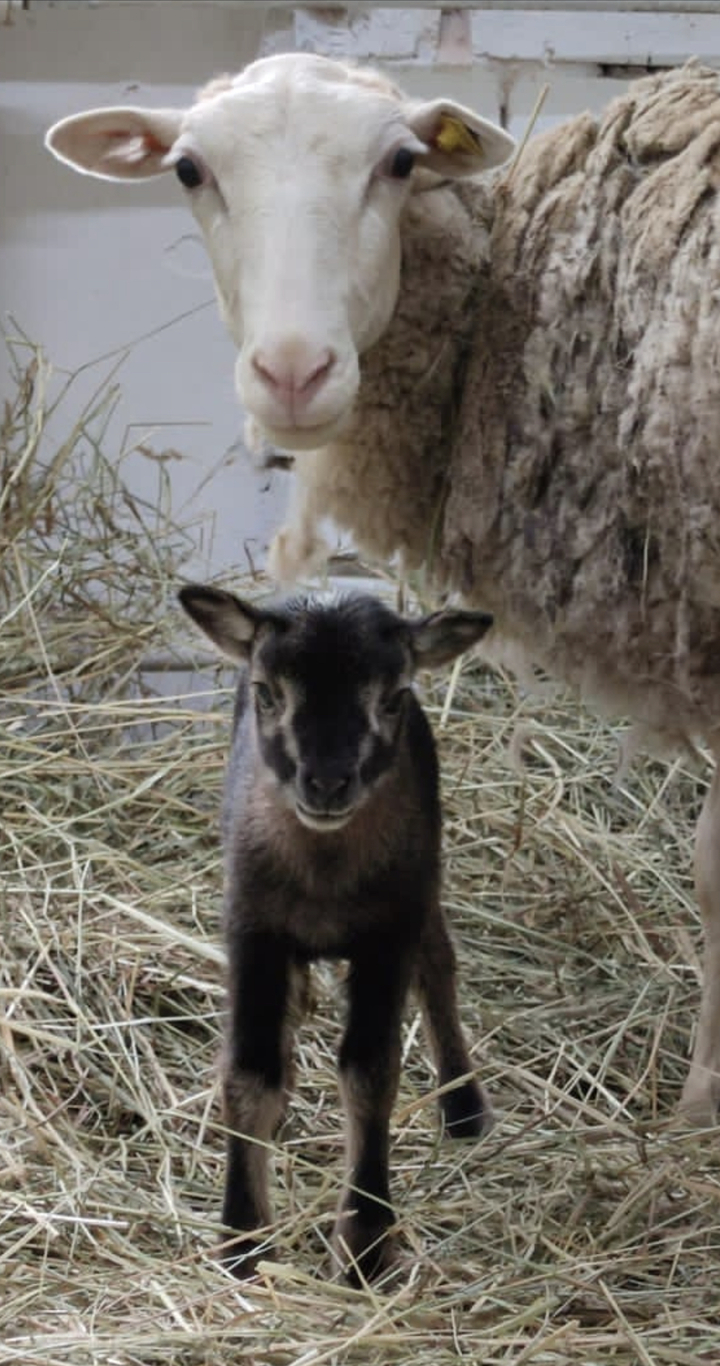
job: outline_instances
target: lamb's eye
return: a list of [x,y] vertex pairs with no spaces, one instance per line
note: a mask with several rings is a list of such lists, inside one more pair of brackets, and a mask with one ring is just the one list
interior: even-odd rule
[[388,166],[388,174],[392,177],[398,179],[403,179],[408,177],[412,172],[415,162],[415,155],[408,147],[400,146],[394,152],[390,158]]
[[253,686],[258,709],[262,712],[270,712],[274,710],[276,705],[274,695],[270,687],[266,684],[262,682],[256,682]]
[[383,700],[382,707],[385,715],[392,718],[397,717],[401,711],[407,689],[403,688],[388,694]]
[[179,158],[175,165],[175,171],[178,178],[185,188],[192,189],[197,187],[202,184],[205,178],[203,170],[199,164],[189,156],[185,155]]

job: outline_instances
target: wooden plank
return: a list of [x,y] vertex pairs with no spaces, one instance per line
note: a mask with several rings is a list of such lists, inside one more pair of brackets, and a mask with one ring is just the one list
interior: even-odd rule
[[428,63],[434,61],[440,21],[440,6],[430,6],[395,9],[384,6],[345,14],[331,10],[297,9],[295,16],[295,39],[297,48],[335,57],[354,57],[367,60],[384,61],[410,59]]
[[473,56],[506,60],[541,60],[551,63],[593,63],[605,65],[632,65],[667,66],[679,64],[696,55],[710,61],[720,61],[720,18],[716,15],[693,13],[657,14],[642,12],[610,13],[593,7],[580,12],[483,9],[472,12]]
[[[512,7],[496,3],[469,10],[471,49],[467,58],[506,61],[541,61],[548,64],[593,64],[607,66],[673,66],[697,56],[706,61],[720,63],[720,15],[687,8],[675,13],[633,9],[611,10],[596,1],[592,6],[562,8],[558,5]],[[298,48],[336,56],[353,56],[363,60],[432,62],[443,59],[440,6],[411,7],[388,5],[347,9],[320,7],[295,11],[295,43]]]

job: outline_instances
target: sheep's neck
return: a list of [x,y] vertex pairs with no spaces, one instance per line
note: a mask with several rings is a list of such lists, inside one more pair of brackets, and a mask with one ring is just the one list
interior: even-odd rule
[[[489,196],[483,184],[446,184],[419,193],[408,203],[403,224],[403,264],[396,310],[384,336],[361,360],[361,383],[352,425],[347,434],[318,454],[313,482],[322,488],[324,508],[371,555],[387,558],[402,547],[405,568],[432,567],[437,534],[441,526],[444,498],[464,380],[466,354],[488,254]],[[358,500],[359,469],[364,497]]]

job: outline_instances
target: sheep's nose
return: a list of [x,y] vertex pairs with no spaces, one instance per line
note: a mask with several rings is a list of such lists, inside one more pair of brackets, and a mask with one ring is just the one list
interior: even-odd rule
[[301,412],[311,401],[329,378],[338,357],[330,348],[317,349],[308,347],[305,343],[292,342],[274,347],[260,348],[252,355],[251,363],[255,374],[272,396],[293,413]]

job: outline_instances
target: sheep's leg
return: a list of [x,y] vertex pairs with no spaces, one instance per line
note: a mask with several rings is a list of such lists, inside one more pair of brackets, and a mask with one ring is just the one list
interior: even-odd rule
[[317,503],[317,495],[311,479],[312,469],[312,453],[307,453],[302,462],[307,466],[304,474],[297,473],[288,519],[273,538],[269,548],[267,565],[269,576],[282,586],[292,586],[300,577],[309,576],[323,569],[329,554],[329,545],[320,533],[319,527],[323,514]]
[[346,1179],[333,1236],[333,1257],[353,1283],[381,1274],[393,1263],[394,1245],[388,1231],[394,1220],[389,1187],[389,1121],[399,1082],[401,1013],[411,975],[402,947],[389,946],[362,960],[353,960],[349,977],[349,1017],[340,1052],[340,1084],[346,1119]]
[[[268,1149],[283,1112],[290,1057],[289,1012],[290,965],[284,950],[270,935],[243,933],[231,937],[229,948],[230,970],[230,1010],[224,1074],[224,1106],[227,1135],[227,1168],[222,1220],[230,1228],[245,1235],[266,1229],[272,1219],[267,1176]],[[244,1236],[223,1247],[222,1258],[239,1277],[252,1272],[259,1238]]]
[[415,982],[419,997],[425,1026],[437,1072],[438,1086],[442,1088],[460,1078],[466,1078],[450,1089],[441,1092],[439,1102],[445,1128],[449,1136],[457,1138],[477,1138],[492,1127],[492,1109],[488,1094],[473,1076],[467,1076],[474,1071],[464,1036],[457,1007],[455,954],[448,932],[442,908],[436,903],[428,915],[421,943]]
[[705,1126],[716,1123],[720,1104],[720,767],[717,766],[698,822],[695,851],[695,878],[697,895],[702,915],[704,932],[703,982],[701,1004],[692,1061],[680,1104],[681,1112],[694,1124]]

